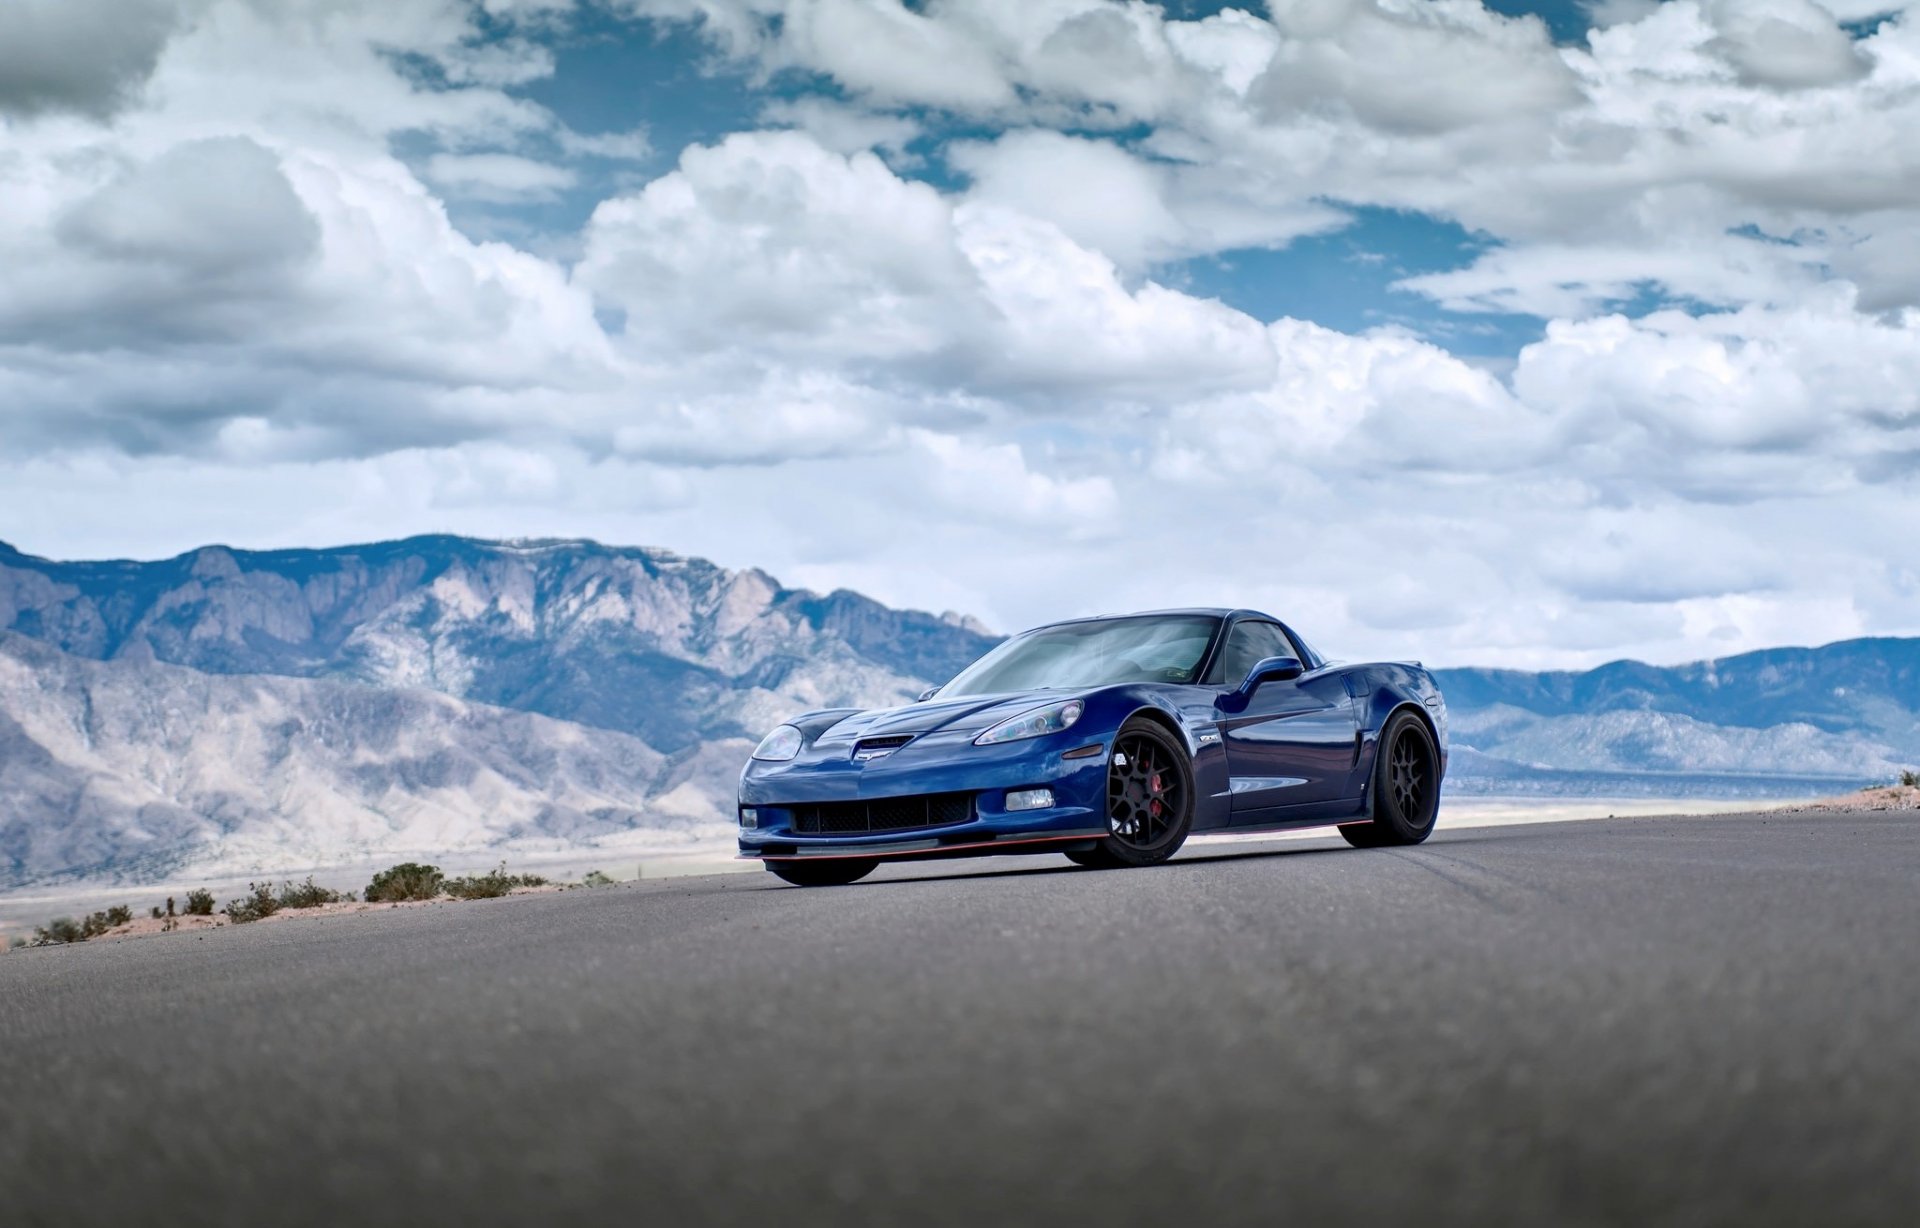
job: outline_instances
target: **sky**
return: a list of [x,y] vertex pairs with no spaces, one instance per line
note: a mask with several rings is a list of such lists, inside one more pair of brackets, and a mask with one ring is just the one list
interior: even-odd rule
[[1198,604],[1270,609],[1332,654],[1547,669],[1631,657],[1664,662],[1920,629],[1920,5],[1868,0],[1251,0],[1245,5],[1058,0],[7,0],[0,4],[0,540],[51,558],[163,557],[201,545],[319,546],[436,532],[657,545],[819,589],[850,587],[892,604],[968,613],[1003,631],[1084,613]]

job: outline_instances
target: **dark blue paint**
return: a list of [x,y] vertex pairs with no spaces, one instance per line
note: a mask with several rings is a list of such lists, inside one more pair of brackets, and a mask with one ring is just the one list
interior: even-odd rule
[[[1444,774],[1447,742],[1444,704],[1430,674],[1417,663],[1328,663],[1289,631],[1302,657],[1264,659],[1245,677],[1216,685],[1129,682],[1075,691],[1049,690],[926,701],[886,710],[831,709],[790,720],[807,739],[798,757],[784,764],[749,760],[740,781],[739,804],[757,811],[758,827],[740,830],[740,852],[747,857],[883,855],[914,857],[1058,849],[1059,845],[995,845],[993,841],[1106,836],[1107,747],[1125,721],[1144,714],[1176,733],[1191,758],[1195,785],[1192,831],[1264,830],[1362,821],[1371,814],[1368,792],[1380,732],[1391,713],[1410,707],[1433,728]],[[800,835],[792,830],[794,806],[954,793],[976,794],[975,819],[939,828],[851,835]],[[1077,698],[1086,704],[1082,717],[1066,731],[1021,741],[979,747],[973,740],[990,727],[1034,708]],[[1279,621],[1250,610],[1188,610],[1223,620],[1195,676],[1203,677],[1238,621]],[[1047,810],[1008,813],[1004,804],[1007,791],[1050,787],[1056,804]],[[905,734],[914,740],[881,758],[856,760],[855,745],[863,739]],[[1097,755],[1068,758],[1091,745],[1103,748]]]

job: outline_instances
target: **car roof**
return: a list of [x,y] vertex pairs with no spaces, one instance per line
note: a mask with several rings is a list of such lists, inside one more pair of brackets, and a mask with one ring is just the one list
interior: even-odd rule
[[1061,626],[1088,622],[1147,617],[1190,617],[1199,616],[1225,618],[1248,616],[1279,622],[1271,616],[1252,609],[1220,607],[1189,607],[1130,612],[1116,612],[1070,619],[1059,620],[1041,626]]

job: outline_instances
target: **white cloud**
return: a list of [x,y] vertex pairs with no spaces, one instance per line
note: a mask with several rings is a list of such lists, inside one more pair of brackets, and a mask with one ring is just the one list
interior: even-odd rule
[[[1920,23],[1904,15],[1855,43],[1808,4],[1616,6],[1586,47],[1553,47],[1539,21],[1499,18],[1471,0],[1289,0],[1192,22],[1105,0],[950,0],[908,8],[879,0],[647,0],[651,11],[704,16],[714,44],[803,91],[817,72],[835,88],[746,108],[774,127],[686,148],[649,181],[612,188],[582,232],[535,251],[462,233],[441,199],[576,202],[617,162],[651,157],[648,130],[578,135],[515,88],[561,69],[546,35],[571,19],[565,0],[287,0],[181,5],[84,55],[90,9],[21,2],[0,12],[0,70],[10,22],[50,59],[0,87],[0,536],[53,554],[154,554],[213,539],[285,546],[437,530],[648,540],[822,585],[853,581],[890,601],[967,609],[1003,627],[1097,609],[1216,602],[1272,606],[1333,651],[1541,665],[1919,628],[1909,536],[1920,509],[1920,317],[1912,308],[1920,239]],[[1477,261],[1402,283],[1451,309],[1539,312],[1553,321],[1501,374],[1403,330],[1346,333],[1304,320],[1261,320],[1163,281],[1166,261],[1313,234],[1360,204],[1412,209],[1483,231],[1493,242]],[[1614,314],[1648,285],[1693,310]],[[963,120],[969,137],[949,145],[930,107]]]
[[1697,317],[1670,311],[1632,320],[1616,316],[1551,326],[1545,340],[1522,351],[1513,381],[1525,400],[1562,419],[1579,421],[1581,434],[1609,438],[1606,457],[1589,460],[1588,472],[1615,471],[1609,476],[1696,490],[1712,498],[1749,498],[1762,491],[1814,494],[1862,481],[1910,481],[1913,475],[1880,464],[1890,453],[1920,450],[1920,312],[1910,310],[1890,319],[1861,316],[1844,295],[1828,292],[1792,309],[1752,308]]
[[748,359],[875,366],[934,390],[963,387],[1001,396],[1164,401],[1211,389],[1258,384],[1272,363],[1261,326],[1239,312],[1149,283],[1129,289],[1111,259],[1074,243],[1053,224],[995,205],[973,202],[957,208],[928,185],[902,179],[870,152],[841,157],[797,132],[735,135],[716,147],[688,149],[677,170],[596,210],[576,279],[625,315],[625,338],[635,356],[739,352]]
[[507,203],[531,200],[550,200],[578,183],[578,175],[568,168],[515,155],[495,153],[458,155],[441,153],[433,155],[427,162],[426,175],[432,181],[455,195],[478,200]]
[[1492,13],[1475,0],[1437,0],[1424,4],[1388,4],[1359,0],[1284,0],[1272,7],[1273,21],[1281,36],[1279,51],[1251,95],[1268,119],[1319,112],[1330,106],[1345,108],[1372,130],[1422,134],[1506,121],[1515,115],[1533,121],[1580,101],[1576,80],[1552,46],[1544,23],[1539,18],[1508,18]]
[[71,111],[102,117],[125,105],[145,82],[177,20],[175,5],[160,0],[11,0],[0,8],[0,115]]
[[1870,66],[1829,12],[1809,0],[1707,0],[1706,11],[1720,34],[1716,44],[1745,81],[1781,89],[1799,89],[1840,84],[1865,75]]
[[777,99],[762,108],[761,120],[769,126],[793,127],[803,131],[824,148],[843,155],[873,150],[886,151],[896,166],[904,160],[906,146],[923,132],[921,125],[912,118],[875,111],[820,97],[804,97],[791,99]]
[[1215,168],[1144,159],[1112,143],[1029,128],[1008,133],[991,142],[959,142],[948,146],[948,160],[973,180],[970,196],[1052,222],[1073,240],[1132,270],[1197,254],[1246,247],[1280,247],[1303,235],[1339,228],[1347,219],[1340,211],[1306,201],[1297,208],[1274,208],[1270,203],[1248,199],[1236,178],[1219,174]]
[[711,350],[742,346],[764,353],[804,352],[821,361],[862,359],[903,360],[941,350],[957,313],[954,300],[966,301],[971,272],[952,243],[952,207],[930,186],[899,179],[871,152],[842,157],[795,133],[736,135],[715,147],[688,149],[676,171],[649,184],[637,195],[604,201],[595,212],[576,278],[605,301],[626,311],[626,331],[652,345]]

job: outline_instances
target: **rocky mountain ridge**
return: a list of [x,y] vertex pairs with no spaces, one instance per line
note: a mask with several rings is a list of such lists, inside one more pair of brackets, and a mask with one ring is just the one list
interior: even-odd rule
[[216,546],[158,562],[61,563],[29,556],[0,544],[0,626],[79,656],[104,660],[151,659],[213,673],[347,679],[380,686],[420,688],[632,734],[667,752],[721,737],[756,735],[796,707],[903,702],[982,653],[997,639],[969,619],[890,609],[856,593],[788,590],[760,570],[732,571],[659,549],[608,547],[585,541],[486,542],[454,537],[424,537],[330,550],[238,551]]
[[672,757],[629,735],[461,700],[433,691],[284,676],[214,674],[148,660],[89,661],[16,634],[0,633],[0,889],[62,877],[153,877],[184,867],[247,872],[332,864],[376,856],[435,858],[470,851],[549,852],[571,847],[668,848],[703,840],[729,817],[714,806],[750,745],[743,739],[724,740]]
[[[1920,640],[1882,637],[1839,642],[1816,648],[1775,648],[1668,667],[1621,660],[1586,671],[1439,670],[1435,673],[1453,714],[1454,743],[1478,753],[1472,787],[1489,792],[1527,780],[1531,792],[1560,773],[1644,777],[1648,787],[1700,792],[1764,796],[1769,789],[1802,797],[1825,781],[1835,788],[1885,780],[1920,764]],[[1601,783],[1566,781],[1562,786],[1577,793],[1597,791]]]
[[[494,542],[435,536],[335,549],[244,551],[214,546],[158,562],[54,562],[0,546],[0,886],[53,876],[144,873],[175,865],[294,866],[375,855],[726,840],[734,779],[752,739],[801,708],[903,704],[997,642],[983,626],[958,616],[894,610],[855,593],[790,590],[760,570],[733,571],[663,550],[561,540]],[[1920,640],[1880,639],[1757,653],[1667,668],[1622,661],[1587,671],[1437,670],[1452,713],[1456,792],[1610,796],[1803,796],[1887,778],[1920,761]]]

